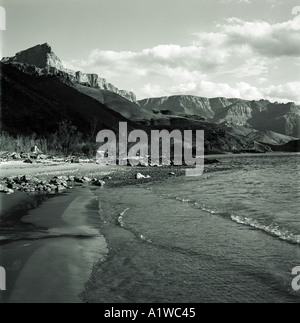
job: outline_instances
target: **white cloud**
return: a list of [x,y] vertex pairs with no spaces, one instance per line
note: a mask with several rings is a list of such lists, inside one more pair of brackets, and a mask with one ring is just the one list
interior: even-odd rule
[[247,22],[237,18],[230,18],[226,20],[227,24],[219,25],[227,39],[227,45],[247,45],[252,49],[254,53],[260,54],[272,57],[289,56],[296,57],[300,55],[300,17],[298,16],[293,19],[285,22],[272,24],[264,21],[257,21]]
[[[299,81],[300,69],[298,64],[287,70],[282,62],[290,56],[291,62],[296,62],[300,55],[300,17],[295,17],[291,20],[284,22],[272,24],[264,21],[254,21],[248,22],[235,17],[227,19],[222,25],[217,25],[218,31],[212,32],[203,31],[193,35],[198,38],[189,46],[181,46],[177,44],[164,44],[137,51],[107,51],[94,49],[86,59],[76,60],[66,63],[68,68],[79,70],[89,73],[96,73],[120,88],[128,89],[132,88],[139,98],[179,94],[188,94],[211,97],[221,96],[228,97],[238,97],[246,99],[257,99],[266,98],[272,101],[295,101],[300,103],[299,90]],[[287,81],[285,85],[282,80]]]
[[250,4],[251,2],[251,0],[221,0],[221,3],[227,4],[230,3],[243,3]]

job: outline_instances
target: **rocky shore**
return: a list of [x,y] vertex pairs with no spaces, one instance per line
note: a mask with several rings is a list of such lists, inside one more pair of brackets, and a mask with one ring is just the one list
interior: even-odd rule
[[[108,166],[100,166],[95,163],[78,164],[78,166],[73,166],[69,163],[60,163],[52,165],[46,164],[38,164],[38,166],[30,165],[19,169],[13,166],[20,166],[15,162],[11,162],[7,171],[4,166],[3,172],[8,175],[0,179],[0,193],[11,194],[17,191],[28,193],[35,193],[40,194],[57,192],[61,192],[65,190],[80,186],[89,186],[102,187],[106,185],[110,187],[138,184],[144,182],[157,181],[174,176],[184,176],[187,167],[179,166],[144,167],[140,166],[131,167],[125,166],[118,166],[114,167]],[[208,159],[206,162],[206,172],[214,168],[218,165],[219,161],[214,159]],[[24,171],[23,175],[15,175],[17,171],[20,172]]]

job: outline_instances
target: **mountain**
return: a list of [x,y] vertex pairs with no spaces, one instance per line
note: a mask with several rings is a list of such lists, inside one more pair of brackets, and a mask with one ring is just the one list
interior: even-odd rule
[[300,140],[293,140],[283,145],[277,146],[279,145],[268,145],[273,151],[296,152],[300,152]]
[[258,132],[253,132],[249,133],[247,137],[258,142],[276,146],[280,146],[285,144],[289,142],[297,140],[297,138],[285,135],[270,131],[256,131]]
[[76,89],[73,84],[69,85],[62,81],[58,75],[31,75],[23,72],[13,64],[6,64],[0,63],[1,99],[1,129],[16,137],[22,135],[29,136],[33,135],[46,138],[50,134],[56,131],[60,122],[66,120],[70,121],[87,137],[94,141],[98,131],[109,128],[118,134],[119,121],[128,122],[128,130],[138,129],[145,130],[150,138],[151,130],[156,130],[166,129],[170,131],[174,129],[184,130],[188,129],[195,130],[201,129],[205,131],[205,153],[244,152],[265,152],[269,149],[248,138],[243,138],[230,134],[217,125],[204,122],[200,120],[174,116],[171,118],[151,120],[149,124],[138,124],[107,107],[98,100],[93,98],[91,93],[88,95],[84,93],[86,89],[96,90],[92,88]]
[[147,99],[138,101],[133,93],[118,89],[96,74],[86,74],[65,69],[61,61],[53,52],[49,44],[42,44],[18,53],[13,57],[3,59],[1,65],[1,79],[2,83],[1,104],[2,113],[1,122],[1,129],[15,135],[21,134],[30,135],[34,133],[40,136],[44,136],[56,130],[60,122],[64,120],[70,120],[82,133],[91,138],[101,129],[111,129],[117,133],[119,121],[127,121],[130,129],[143,129],[150,135],[152,129],[163,130],[205,130],[205,149],[207,153],[240,152],[263,152],[271,150],[264,143],[271,145],[281,145],[298,139],[299,127],[299,107],[292,103],[286,104],[271,103],[265,100],[257,101],[248,101],[237,99],[216,98],[212,99],[181,95],[169,97]]
[[238,99],[216,98],[211,99],[193,96],[181,95],[175,96],[147,99],[139,101],[141,108],[150,110],[157,114],[163,115],[175,113],[178,115],[187,115],[191,116],[196,115],[205,119],[209,122],[222,125],[225,127],[230,128],[233,133],[235,129],[240,132],[242,127],[247,131],[269,131],[298,138],[300,137],[300,107],[291,102],[286,104],[276,102],[272,103],[267,100],[253,101]]
[[138,125],[119,114],[98,101],[90,97],[79,92],[74,88],[64,83],[57,76],[42,76],[31,75],[24,73],[12,65],[0,63],[1,99],[1,129],[12,135],[31,135],[34,133],[39,136],[47,137],[48,134],[55,132],[60,122],[66,120],[70,121],[86,136],[92,136],[94,140],[98,131],[105,129],[110,129],[117,132],[120,121],[128,122],[130,129],[136,129]]
[[87,74],[80,71],[74,71],[64,68],[62,62],[54,53],[50,45],[46,43],[44,44],[38,45],[18,53],[13,57],[9,57],[3,58],[1,62],[5,64],[12,64],[24,72],[33,75],[59,75],[67,81],[83,85],[94,88],[113,92],[127,99],[132,102],[137,102],[135,94],[129,91],[121,90],[109,83],[104,78],[100,78],[97,74]]
[[153,114],[153,112],[146,109],[143,109],[135,103],[128,100],[122,96],[108,90],[102,90],[95,88],[89,87],[79,84],[75,84],[74,87],[80,92],[91,97],[100,102],[104,104],[108,107],[114,111],[119,113],[126,118],[131,120],[138,121],[150,120],[155,117]]

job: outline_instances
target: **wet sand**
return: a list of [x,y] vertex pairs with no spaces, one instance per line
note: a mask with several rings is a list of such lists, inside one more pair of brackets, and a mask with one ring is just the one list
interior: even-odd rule
[[[1,235],[7,234],[0,231],[0,264],[7,270],[7,292],[0,292],[0,302],[9,303],[77,303],[82,301],[79,296],[85,289],[85,285],[90,279],[94,264],[106,256],[108,251],[105,239],[100,233],[99,203],[96,199],[97,195],[101,200],[101,193],[93,194],[93,187],[82,187],[52,196],[30,196],[24,193],[17,192],[11,195],[1,195],[1,230],[4,230],[3,221],[10,226],[11,232],[17,239],[6,240],[1,241]],[[153,168],[133,167],[104,167],[94,164],[57,165],[53,166],[24,165],[20,168],[18,163],[9,163],[1,166],[1,176],[13,176],[23,174],[29,174],[45,178],[56,175],[77,175],[102,178],[101,176],[110,175],[111,179],[107,181],[104,188],[153,182],[176,176],[184,176],[185,170],[180,167]],[[135,175],[139,172],[152,178],[145,180],[136,180]]]
[[77,303],[82,301],[78,295],[84,290],[85,284],[89,279],[94,264],[107,254],[107,247],[104,239],[100,234],[98,228],[99,224],[98,203],[94,194],[89,188],[79,188],[47,200],[35,209],[29,211],[22,219],[25,223],[29,223],[39,228],[32,231],[32,236],[26,234],[26,239],[0,245],[1,255],[1,265],[7,269],[7,291],[0,293],[0,301],[11,303]]

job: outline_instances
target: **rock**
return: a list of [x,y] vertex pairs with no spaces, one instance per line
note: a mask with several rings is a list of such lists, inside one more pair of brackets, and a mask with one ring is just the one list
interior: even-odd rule
[[66,190],[66,187],[65,187],[61,185],[59,185],[58,187],[57,185],[57,190],[60,191]]
[[62,181],[67,181],[68,180],[68,176],[56,176],[58,177],[54,177],[54,179],[58,179]]
[[92,183],[96,186],[102,187],[106,184],[105,181],[101,180],[96,180],[96,181]]
[[0,185],[0,192],[6,193],[8,189],[7,187],[1,184]]
[[137,173],[135,177],[137,178],[135,179],[148,179],[152,177],[149,175],[146,176],[140,173]]
[[86,177],[82,177],[82,180],[85,182],[91,182],[92,180],[90,178]]
[[13,178],[13,181],[17,184],[21,184],[22,180],[21,182],[21,177],[19,176],[17,176]]
[[30,175],[23,175],[20,179],[21,182],[23,182],[27,183],[33,180],[33,177]]
[[29,154],[27,153],[23,153],[23,152],[20,154],[21,158],[29,158]]
[[18,160],[21,159],[21,155],[18,153],[13,152],[15,153],[11,154],[11,156],[14,160]]
[[75,182],[80,183],[84,183],[84,180],[82,178],[76,177],[74,179]]
[[24,163],[28,163],[32,164],[34,162],[29,158],[28,158],[24,160]]
[[14,193],[14,190],[12,189],[7,189],[6,194],[9,194],[7,195],[12,194]]
[[43,160],[48,158],[48,156],[43,154],[39,154],[38,157],[38,159],[42,159]]
[[174,172],[172,172],[170,173],[168,174],[174,176],[176,175]]
[[104,179],[102,180],[112,180],[112,177],[108,176],[106,176],[102,178]]

